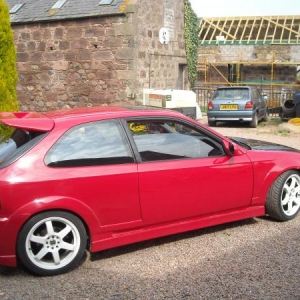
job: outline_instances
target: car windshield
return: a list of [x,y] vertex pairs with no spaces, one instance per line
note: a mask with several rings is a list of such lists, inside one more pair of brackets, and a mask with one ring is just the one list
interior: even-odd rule
[[249,99],[249,90],[244,88],[221,88],[215,92],[213,96],[213,100],[224,99]]
[[229,139],[236,143],[240,146],[248,150],[251,150],[252,149],[250,145],[249,145],[245,142],[244,141],[239,139],[240,138],[228,137]]
[[45,133],[33,131],[29,131],[21,129],[15,129],[11,135],[7,137],[2,137],[0,144],[0,168],[4,168],[10,164],[28,150],[40,140],[45,134]]

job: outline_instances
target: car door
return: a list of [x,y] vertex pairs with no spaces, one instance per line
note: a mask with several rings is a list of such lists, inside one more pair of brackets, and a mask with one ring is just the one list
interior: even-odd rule
[[232,156],[225,155],[221,140],[206,132],[177,121],[151,120],[144,119],[142,120],[128,121],[128,126],[131,130],[136,149],[140,158],[138,165],[140,201],[143,221],[146,225],[172,221],[221,212],[248,206],[251,202],[253,182],[253,173],[251,163],[246,155]]
[[47,182],[48,186],[52,185],[55,192],[62,196],[80,201],[89,207],[89,208],[99,219],[101,226],[112,226],[121,225],[123,229],[131,227],[133,223],[141,221],[141,214],[138,191],[138,182],[137,165],[135,161],[123,128],[120,124],[118,120],[105,120],[101,121],[84,123],[74,127],[67,131],[54,145],[47,154],[45,159],[45,163],[48,167],[42,176],[49,176],[56,179]]

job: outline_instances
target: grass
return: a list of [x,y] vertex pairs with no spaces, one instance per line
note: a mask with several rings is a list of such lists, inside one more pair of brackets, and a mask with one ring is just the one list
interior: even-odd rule
[[202,113],[207,113],[207,106],[201,106],[200,109]]
[[283,123],[284,122],[280,119],[282,118],[277,117],[272,117],[274,118],[269,118],[269,120],[267,122],[263,121],[264,122],[259,122],[258,126],[260,127],[273,126],[277,126]]
[[270,118],[268,122],[267,121],[268,125],[273,125],[277,126],[283,123],[284,122],[280,119],[282,118],[276,117],[272,118]]
[[282,130],[278,130],[278,133],[283,136],[287,136],[291,133],[289,131],[285,129],[280,129]]

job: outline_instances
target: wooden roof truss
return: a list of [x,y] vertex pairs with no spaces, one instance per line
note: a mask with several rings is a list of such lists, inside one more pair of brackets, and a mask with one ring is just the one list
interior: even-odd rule
[[261,44],[300,44],[300,16],[279,16],[275,17],[271,16],[258,16],[256,17],[245,17],[223,18],[204,18],[200,20],[200,29],[199,36],[201,45],[219,45],[242,44],[246,45]]

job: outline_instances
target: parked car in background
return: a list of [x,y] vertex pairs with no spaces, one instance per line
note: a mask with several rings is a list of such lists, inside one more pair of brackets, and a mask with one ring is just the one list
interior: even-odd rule
[[268,108],[265,100],[256,88],[248,86],[226,86],[217,88],[217,89],[208,103],[207,115],[208,119],[208,126],[216,126],[218,122],[236,121],[241,122],[248,122],[251,127],[256,128],[260,120],[267,121],[268,119]]
[[150,108],[95,107],[82,109],[41,113],[33,112],[0,113],[1,126],[9,126],[14,130],[11,136],[0,144],[0,265],[17,266],[17,261],[33,273],[41,275],[55,275],[69,271],[78,265],[86,251],[94,252],[131,243],[233,221],[267,215],[279,221],[291,220],[298,214],[300,205],[300,151],[288,147],[255,140],[236,138],[227,138],[194,120],[176,111]]

